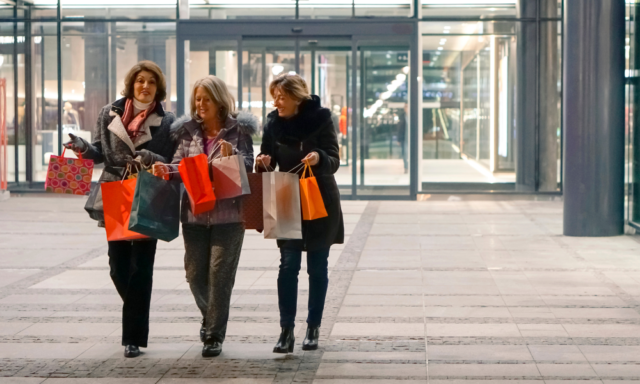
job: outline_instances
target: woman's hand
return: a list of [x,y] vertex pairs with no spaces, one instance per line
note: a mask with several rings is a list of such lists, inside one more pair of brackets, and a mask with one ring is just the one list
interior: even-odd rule
[[233,148],[232,144],[226,141],[220,139],[219,143],[221,148],[221,155],[224,157],[228,157],[233,155]]
[[153,166],[153,174],[158,177],[165,179],[165,180],[168,179],[169,173],[170,172],[168,167],[162,163],[160,162],[156,162]]
[[263,155],[259,155],[256,159],[256,170],[260,167],[264,168],[266,171],[270,165],[271,159],[270,155],[266,155],[262,154]]
[[317,165],[320,159],[320,157],[318,153],[316,152],[310,152],[306,157],[302,159],[302,162],[307,164],[311,166]]
[[71,139],[69,142],[63,144],[65,148],[72,150],[76,155],[80,154],[84,152],[88,149],[88,145],[85,140],[70,133],[68,134]]

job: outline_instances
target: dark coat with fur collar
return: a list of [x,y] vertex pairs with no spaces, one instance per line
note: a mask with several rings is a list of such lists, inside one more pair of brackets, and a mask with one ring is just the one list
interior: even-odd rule
[[[278,166],[280,172],[286,172],[298,166],[303,158],[311,152],[317,152],[320,157],[319,163],[311,168],[317,181],[329,217],[303,222],[302,226],[303,240],[279,240],[277,246],[299,248],[309,251],[328,248],[333,244],[342,244],[344,240],[344,229],[339,190],[334,176],[340,165],[338,141],[332,119],[330,110],[321,107],[319,96],[312,95],[312,99],[301,102],[297,115],[287,119],[280,118],[276,109],[268,115],[264,130],[261,153],[272,157],[272,167]],[[264,169],[255,169],[259,172],[264,172]]]

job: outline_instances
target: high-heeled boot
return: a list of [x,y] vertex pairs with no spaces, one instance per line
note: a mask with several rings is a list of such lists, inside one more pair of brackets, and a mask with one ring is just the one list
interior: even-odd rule
[[319,327],[314,327],[308,326],[307,333],[302,345],[302,349],[305,350],[316,350],[318,347],[319,331]]
[[294,333],[294,327],[283,327],[278,341],[276,345],[273,350],[274,353],[293,353],[295,340]]

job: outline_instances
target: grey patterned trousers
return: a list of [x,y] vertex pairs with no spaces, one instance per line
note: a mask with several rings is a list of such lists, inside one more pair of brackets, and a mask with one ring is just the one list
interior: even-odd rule
[[242,223],[232,223],[207,226],[188,224],[183,224],[183,234],[185,245],[185,263],[186,277],[195,300],[205,320],[206,340],[211,341],[224,342],[229,314],[230,300],[233,288],[245,231]]

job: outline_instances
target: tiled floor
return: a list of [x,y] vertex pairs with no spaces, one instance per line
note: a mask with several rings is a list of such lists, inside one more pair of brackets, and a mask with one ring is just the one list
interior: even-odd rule
[[121,302],[109,278],[104,233],[84,214],[82,197],[32,196],[0,201],[0,384],[128,384],[244,384],[291,383],[339,384],[412,384],[423,383],[462,384],[492,381],[500,383],[640,383],[640,243],[635,236],[608,238],[568,238],[561,235],[562,202],[501,201],[343,202],[347,235],[345,244],[333,247],[330,257],[330,284],[318,352],[302,352],[299,347],[304,336],[308,284],[303,263],[300,284],[296,350],[291,356],[274,355],[271,350],[279,332],[276,282],[279,256],[275,243],[254,232],[247,232],[233,296],[227,339],[221,357],[203,360],[198,339],[200,316],[184,278],[182,239],[160,244],[156,258],[149,347],[139,359],[123,359],[120,343]]

